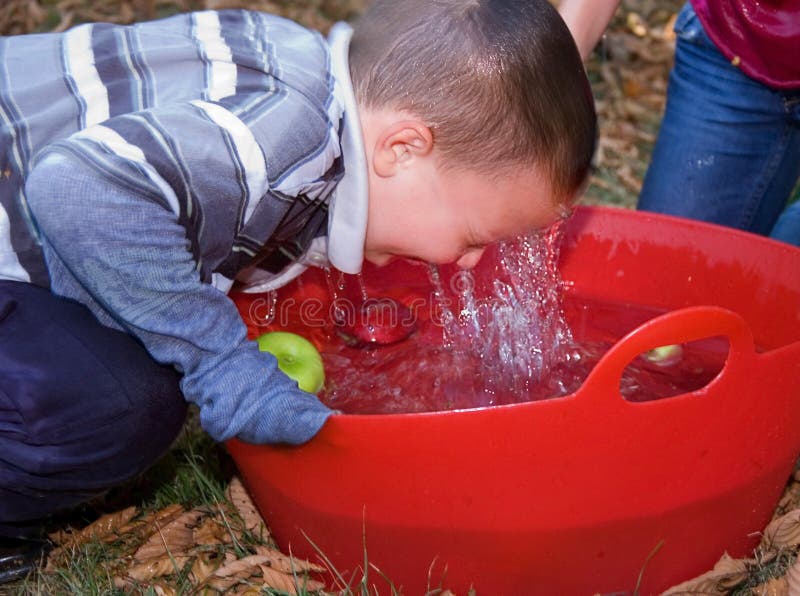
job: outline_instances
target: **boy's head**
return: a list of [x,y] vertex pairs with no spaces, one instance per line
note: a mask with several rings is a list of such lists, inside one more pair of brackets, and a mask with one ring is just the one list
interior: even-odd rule
[[565,24],[547,0],[377,0],[356,24],[350,48],[350,68],[360,113],[370,175],[370,206],[366,256],[379,263],[391,256],[405,256],[438,262],[457,261],[466,266],[473,265],[485,244],[549,224],[571,203],[587,178],[596,140],[596,121],[591,92],[578,51]]

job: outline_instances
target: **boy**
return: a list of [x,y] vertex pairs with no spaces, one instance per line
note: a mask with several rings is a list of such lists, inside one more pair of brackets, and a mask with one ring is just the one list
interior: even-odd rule
[[587,176],[596,136],[592,98],[579,55],[567,28],[546,0],[378,1],[354,27],[336,25],[327,43],[317,34],[277,17],[242,11],[204,12],[126,27],[84,25],[62,34],[0,38],[0,107],[4,178],[0,184],[0,419],[0,528],[8,537],[29,534],[40,518],[78,503],[145,469],[169,446],[182,424],[186,400],[198,404],[202,426],[217,440],[302,443],[316,433],[332,412],[278,371],[275,360],[246,339],[244,326],[226,293],[235,281],[256,292],[283,285],[311,263],[357,273],[364,258],[379,264],[397,256],[473,267],[488,243],[552,223],[574,199]]

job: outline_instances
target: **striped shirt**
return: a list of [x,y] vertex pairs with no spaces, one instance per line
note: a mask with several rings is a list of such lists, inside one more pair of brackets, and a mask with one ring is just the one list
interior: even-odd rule
[[349,78],[332,76],[330,47],[320,35],[279,17],[251,11],[203,11],[130,26],[87,23],[65,33],[0,37],[0,278],[35,283],[86,304],[103,323],[138,336],[156,360],[174,365],[182,374],[185,396],[200,405],[203,426],[219,441],[235,436],[256,442],[308,439],[330,412],[309,402],[297,429],[276,406],[287,394],[286,380],[245,337],[245,329],[232,304],[224,295],[237,275],[256,264],[273,276],[301,258],[314,239],[324,237],[328,224],[328,207],[345,170],[340,136],[345,118],[344,96],[351,97]]

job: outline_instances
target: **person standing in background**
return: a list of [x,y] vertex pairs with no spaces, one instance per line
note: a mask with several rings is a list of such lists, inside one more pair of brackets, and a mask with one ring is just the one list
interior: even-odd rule
[[[638,202],[637,209],[686,217],[734,227],[800,246],[800,201],[787,205],[800,176],[800,59],[800,0],[692,0],[684,5],[675,22],[676,43],[675,57],[668,84],[666,108]],[[602,35],[619,4],[619,0],[561,0],[558,9],[573,35],[585,61]]]

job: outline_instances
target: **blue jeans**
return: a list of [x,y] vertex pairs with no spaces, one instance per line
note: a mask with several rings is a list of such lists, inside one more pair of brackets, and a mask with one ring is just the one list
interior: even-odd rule
[[745,75],[720,53],[706,34],[692,7],[687,2],[676,21],[677,40],[674,65],[669,78],[666,108],[638,204],[639,209],[686,217],[734,227],[800,245],[800,203],[786,206],[800,175],[800,89],[786,90],[771,89]]

